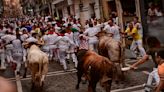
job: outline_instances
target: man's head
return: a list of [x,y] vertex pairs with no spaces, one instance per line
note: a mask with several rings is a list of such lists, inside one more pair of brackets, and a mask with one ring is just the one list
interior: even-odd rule
[[111,26],[113,26],[113,19],[111,17],[108,21],[108,24]]
[[129,28],[132,29],[133,27],[133,23],[129,23]]
[[0,92],[16,92],[16,86],[6,79],[2,77],[0,77]]
[[139,19],[136,15],[133,19],[134,23],[137,23]]
[[160,50],[156,53],[156,62],[159,64],[164,63],[164,49]]

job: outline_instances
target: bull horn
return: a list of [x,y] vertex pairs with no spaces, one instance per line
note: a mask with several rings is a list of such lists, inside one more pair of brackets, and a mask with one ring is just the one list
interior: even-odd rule
[[132,68],[128,67],[125,67],[120,69],[123,71],[128,71]]

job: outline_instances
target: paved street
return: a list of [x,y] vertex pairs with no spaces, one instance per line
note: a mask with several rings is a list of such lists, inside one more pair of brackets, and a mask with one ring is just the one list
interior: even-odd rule
[[[43,92],[85,92],[87,89],[87,84],[82,84],[80,85],[80,89],[78,90],[75,89],[75,86],[77,82],[77,79],[75,71],[73,72],[63,72],[63,68],[60,66],[58,62],[52,61],[54,62],[50,62],[49,71],[50,74],[47,76]],[[112,87],[112,92],[128,92],[126,91],[133,92],[144,92],[142,86],[147,80],[148,75],[144,73],[147,72],[151,72],[154,65],[152,61],[150,59],[150,61],[138,67],[140,68],[136,70],[132,70],[125,73],[125,80],[119,83],[120,84],[115,84],[115,82],[113,82]],[[163,44],[163,40],[162,40],[164,36],[162,34],[164,33],[163,28],[164,30],[163,26],[158,26],[150,25],[149,28],[149,35],[152,35],[158,37]],[[30,78],[26,78],[28,79],[22,79],[21,82],[23,90],[23,92],[33,92],[29,89],[31,88],[31,83]],[[13,78],[15,77],[13,71],[10,71],[12,70],[8,68],[7,70],[3,72],[1,70],[0,75],[1,75],[7,78]],[[130,65],[137,61],[136,60],[128,59],[126,59],[126,65]],[[101,88],[98,83],[97,90],[97,92],[104,92],[102,88]],[[70,64],[68,64],[70,70],[74,69],[73,64],[70,60]],[[22,69],[21,74],[23,74],[23,70]],[[159,19],[160,23],[162,22]],[[125,54],[130,54],[128,53],[127,53]],[[159,32],[156,32],[157,31]],[[55,72],[57,73],[54,73]],[[29,73],[28,74],[29,76]]]
[[[80,89],[78,90],[79,91],[75,90],[76,81],[77,83],[76,73],[69,73],[65,74],[60,73],[54,74],[51,72],[59,71],[63,71],[62,67],[56,62],[51,62],[50,65],[49,69],[49,73],[50,73],[46,79],[45,85],[44,87],[44,91],[42,92],[85,92],[87,88],[87,84],[82,84],[80,85]],[[135,86],[141,85],[145,83],[147,79],[147,75],[142,72],[142,71],[146,71],[150,72],[153,65],[152,61],[145,63],[144,65],[140,66],[138,70],[130,71],[126,72],[125,75],[126,77],[124,81],[119,84],[115,84],[115,82],[113,82],[112,89],[113,90],[123,89]],[[31,83],[30,79],[23,79],[21,82],[23,90],[23,92],[33,92],[29,89],[31,88]],[[104,92],[100,86],[98,84],[97,88],[97,92]],[[135,62],[135,60],[131,60],[129,59],[125,61],[127,61],[127,64],[131,64]],[[15,77],[10,75],[12,75],[12,73],[11,73],[9,74],[4,74],[5,76],[10,77]],[[69,64],[70,69],[73,69],[73,63]],[[120,91],[115,91],[118,92],[122,92]],[[10,71],[9,69],[8,71]],[[136,90],[138,90],[137,88]],[[135,92],[135,89],[134,90]]]
[[[124,72],[124,80],[117,82],[113,79],[112,83],[111,92],[145,92],[144,86],[147,81],[149,73],[153,72],[154,64],[151,58],[145,63],[137,67],[137,69],[130,69],[130,67],[144,56],[145,52],[142,46],[141,36],[140,29],[141,28],[139,19],[145,18],[147,17],[143,15],[147,15],[148,21],[148,27],[147,36],[156,36],[164,47],[164,0],[0,0],[0,70],[0,78],[3,77],[12,82],[16,85],[16,91],[19,92],[86,92],[88,89],[88,83],[81,83],[78,90],[75,88],[77,83],[77,71],[74,64],[78,62],[76,56],[77,48],[82,49],[96,50],[96,46],[99,46],[98,50],[102,50],[101,54],[108,54],[110,59],[116,62],[115,57],[120,57],[122,53],[120,55],[120,40],[121,36],[133,38],[131,39],[135,41],[136,46],[142,55],[137,55],[137,59],[135,56],[136,51],[132,53],[130,49],[125,47],[125,61],[125,66],[131,70]],[[87,61],[85,62],[79,62],[83,67],[87,66],[88,69],[84,69],[88,74],[90,79],[92,74],[96,77],[100,75],[104,76],[99,79],[106,85],[111,78],[111,71],[115,73],[114,69],[112,70],[109,62],[100,56],[97,56],[93,53],[88,53],[84,55],[85,51],[79,54],[85,56],[80,59]],[[27,78],[23,78],[25,66],[20,65],[28,60],[29,65],[28,67],[34,72],[33,81],[38,84],[44,81],[44,86],[38,89],[36,87],[32,89],[31,71],[27,70]],[[98,82],[96,92],[105,92]],[[162,63],[164,59],[163,56],[158,53],[157,55],[162,59],[158,59],[158,63]],[[58,61],[48,61],[48,58],[55,58],[60,60]],[[42,73],[48,69],[45,81]],[[0,79],[0,92],[2,92],[3,86]],[[68,61],[67,57],[68,53],[73,60]],[[126,42],[127,47],[131,45],[131,40]],[[127,24],[127,29],[124,33],[123,26]],[[102,35],[110,36],[111,38],[108,43],[108,37],[102,37]],[[159,75],[164,75],[161,73],[158,71]],[[93,55],[89,61],[90,55]],[[94,75],[93,69],[95,73],[100,73]],[[11,86],[11,92],[14,90]],[[55,54],[56,57],[51,57]],[[161,71],[163,67],[161,64]],[[6,71],[2,70],[6,68]],[[49,63],[48,67],[46,65]],[[111,40],[113,36],[113,40]]]

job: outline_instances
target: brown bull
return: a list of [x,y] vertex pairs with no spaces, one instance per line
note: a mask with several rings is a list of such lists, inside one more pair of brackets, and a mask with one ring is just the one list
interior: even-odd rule
[[99,40],[98,47],[98,53],[101,55],[106,57],[112,61],[112,62],[116,64],[118,72],[117,70],[117,75],[116,77],[117,81],[120,75],[122,76],[121,79],[123,76],[122,77],[123,73],[121,70],[122,65],[124,64],[123,59],[123,54],[122,56],[123,50],[121,46],[121,43],[120,42],[115,40],[111,37],[107,35],[103,32],[100,32],[98,35]]
[[115,68],[114,69],[114,65],[111,61],[110,62],[108,58],[101,56],[96,53],[92,51],[83,50],[79,50],[81,51],[78,51],[77,56],[79,63],[78,61],[78,65],[77,70],[78,70],[77,74],[78,80],[78,84],[76,85],[76,89],[79,89],[79,85],[81,81],[81,77],[84,76],[85,76],[88,81],[89,81],[88,90],[87,92],[96,92],[96,86],[97,82],[101,81],[100,82],[101,86],[107,91],[105,92],[110,92],[113,76],[113,72]]
[[27,59],[28,61],[28,66],[31,72],[32,78],[32,88],[35,87],[42,87],[43,85],[43,83],[45,79],[45,77],[48,71],[48,65],[49,63],[47,54],[45,54],[45,53],[41,51],[39,47],[35,45],[32,45],[29,50],[28,53]]

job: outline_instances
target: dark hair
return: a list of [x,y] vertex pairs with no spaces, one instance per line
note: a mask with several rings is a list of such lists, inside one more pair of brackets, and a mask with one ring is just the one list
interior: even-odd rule
[[161,50],[160,49],[157,53],[157,56],[160,56],[163,60],[164,58],[164,49]]
[[113,18],[109,18],[109,21],[110,19],[113,23]]
[[136,18],[138,20],[139,19],[136,15],[134,18]]
[[66,30],[62,29],[60,33],[62,34],[66,33]]
[[72,26],[69,22],[68,27]]
[[89,23],[89,27],[93,27],[93,24],[91,23]]
[[83,34],[82,30],[81,32],[78,33]]

